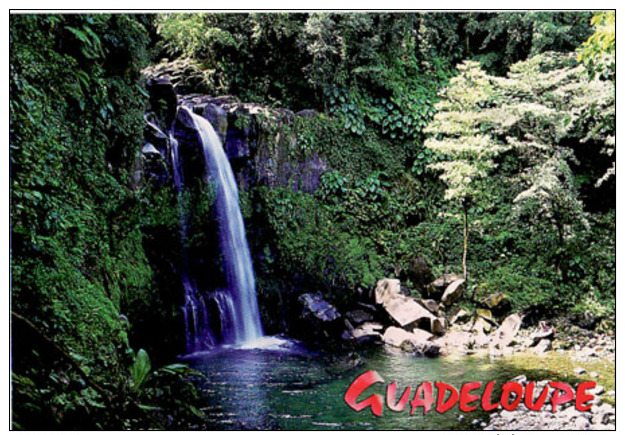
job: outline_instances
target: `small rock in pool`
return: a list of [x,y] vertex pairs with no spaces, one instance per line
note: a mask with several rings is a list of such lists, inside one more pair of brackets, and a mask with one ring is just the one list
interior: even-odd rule
[[526,384],[527,382],[527,376],[525,375],[520,375],[510,380],[510,382],[514,382],[522,384]]
[[605,391],[604,387],[599,385],[596,386],[596,387],[587,391],[590,394],[592,394],[596,396],[603,394]]

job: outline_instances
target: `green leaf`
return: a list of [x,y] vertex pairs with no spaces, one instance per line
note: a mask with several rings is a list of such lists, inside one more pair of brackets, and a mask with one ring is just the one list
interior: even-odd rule
[[146,379],[151,369],[151,365],[149,357],[146,351],[142,349],[140,349],[137,354],[137,355],[133,364],[130,368],[130,372],[133,382],[133,387],[135,391],[138,391]]
[[91,42],[88,36],[82,31],[73,27],[67,26],[66,29],[67,29],[73,34],[81,41],[91,46]]

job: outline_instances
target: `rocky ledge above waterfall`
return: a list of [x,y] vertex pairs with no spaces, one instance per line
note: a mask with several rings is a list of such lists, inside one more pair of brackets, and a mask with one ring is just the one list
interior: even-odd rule
[[[313,111],[302,111],[297,113],[284,109],[273,109],[256,104],[239,102],[229,96],[210,96],[198,94],[177,95],[172,84],[166,78],[151,78],[147,87],[150,93],[149,122],[146,128],[146,139],[153,147],[144,147],[142,154],[143,169],[148,179],[161,183],[165,181],[163,166],[171,167],[170,148],[167,144],[169,132],[180,142],[182,159],[193,160],[202,152],[197,145],[197,132],[182,111],[176,110],[180,106],[188,107],[211,123],[223,143],[224,149],[231,162],[240,189],[247,190],[250,186],[263,185],[270,187],[285,186],[311,193],[317,189],[321,175],[327,170],[327,164],[316,152],[307,152],[299,140],[295,126],[318,115]],[[160,153],[160,157],[153,152],[155,147]],[[136,178],[141,174],[137,171]]]

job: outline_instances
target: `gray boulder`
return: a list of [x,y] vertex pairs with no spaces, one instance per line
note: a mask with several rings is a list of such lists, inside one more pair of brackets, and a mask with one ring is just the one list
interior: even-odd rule
[[360,343],[364,343],[382,341],[382,335],[383,325],[379,323],[370,322],[366,322],[356,328],[352,332],[352,336],[356,341]]
[[542,339],[536,346],[533,351],[538,354],[543,354],[552,349],[552,344],[551,340],[546,339]]
[[370,313],[364,310],[360,309],[355,309],[344,314],[354,325],[359,325],[373,320],[374,316]]
[[401,285],[399,279],[393,279],[385,278],[378,281],[376,285],[375,292],[375,302],[378,304],[384,305],[393,298],[397,296],[401,295]]
[[450,284],[455,281],[461,279],[458,275],[451,273],[447,274],[444,274],[432,282],[427,288],[430,297],[435,298],[440,298]]
[[466,281],[463,279],[457,279],[448,285],[440,301],[445,305],[450,305],[456,301],[462,296],[463,290],[463,285]]
[[320,293],[306,293],[301,295],[298,299],[303,305],[303,318],[312,318],[317,319],[323,322],[332,322],[342,316],[333,305],[323,299]]
[[425,308],[431,312],[435,314],[438,314],[439,309],[439,305],[435,300],[431,299],[419,299],[418,302]]
[[383,341],[389,345],[400,348],[405,352],[428,356],[436,356],[439,354],[440,346],[430,340],[434,337],[430,333],[416,328],[411,332],[405,330],[401,328],[390,326],[385,332],[383,336]]
[[510,345],[510,344],[514,339],[520,329],[522,321],[521,315],[516,314],[512,314],[505,319],[493,335],[491,342],[491,346],[497,349],[502,349]]

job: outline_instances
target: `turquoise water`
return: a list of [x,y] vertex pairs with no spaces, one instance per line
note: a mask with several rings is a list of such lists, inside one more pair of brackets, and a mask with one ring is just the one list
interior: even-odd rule
[[[494,380],[497,386],[521,373],[502,361],[489,362],[488,357],[443,357],[434,359],[409,356],[385,347],[374,348],[359,353],[364,361],[363,365],[347,369],[343,363],[349,356],[311,352],[298,345],[292,345],[288,350],[246,349],[223,348],[212,352],[188,358],[189,365],[204,374],[204,379],[197,379],[197,385],[207,404],[203,410],[208,416],[207,424],[217,429],[408,429],[416,430],[431,429],[478,429],[472,422],[478,418],[488,422],[487,413],[479,410],[464,414],[456,406],[446,413],[439,414],[433,409],[424,416],[421,408],[411,417],[409,402],[404,412],[396,413],[385,407],[381,418],[374,416],[369,408],[357,413],[345,403],[343,397],[348,387],[357,376],[369,370],[376,370],[387,382],[370,387],[358,400],[363,399],[374,393],[384,394],[387,383],[397,382],[397,401],[407,386],[412,386],[411,400],[417,386],[423,382],[446,382],[459,390],[463,383],[474,381],[488,382]],[[493,396],[498,397],[497,387]],[[462,421],[457,420],[463,414]]]

